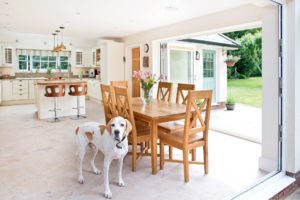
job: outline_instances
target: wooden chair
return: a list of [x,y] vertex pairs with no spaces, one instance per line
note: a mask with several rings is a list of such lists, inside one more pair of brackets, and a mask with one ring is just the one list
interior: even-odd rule
[[128,85],[128,81],[111,81],[110,84],[111,86],[122,87],[128,88],[129,86]]
[[[184,178],[185,182],[189,182],[189,164],[204,164],[205,174],[207,174],[209,170],[208,163],[208,135],[210,115],[211,105],[212,90],[204,90],[202,91],[188,91],[186,114],[185,122],[184,126],[184,130],[173,133],[167,134],[163,132],[159,132],[160,146],[160,169],[164,169],[164,162],[166,161],[184,163]],[[182,150],[183,152],[183,160],[164,160],[164,145],[166,144]],[[196,147],[203,147],[204,162],[190,161],[188,160],[189,150],[198,148]],[[197,100],[203,99],[200,107],[197,106]],[[205,112],[205,119],[202,118],[201,112]],[[197,124],[197,120],[200,122]]]
[[136,162],[140,159],[147,149],[147,145],[145,149],[141,149],[141,153],[137,153],[137,145],[143,143],[149,142],[150,140],[150,128],[147,126],[137,126],[134,118],[132,105],[131,98],[129,94],[129,90],[128,88],[120,87],[114,87],[115,94],[117,106],[118,115],[123,117],[127,119],[131,122],[132,126],[132,130],[128,137],[128,141],[132,146],[132,171],[136,171]]
[[[176,99],[176,103],[181,104],[186,104],[188,91],[195,90],[195,85],[193,84],[183,84],[179,83],[177,89]],[[180,120],[181,121],[174,121],[162,123],[161,122],[158,126],[158,130],[167,133],[172,133],[177,132],[184,129],[184,122]],[[173,151],[171,146],[169,146],[169,159],[172,159]],[[193,150],[192,153],[193,160],[195,160],[196,156],[196,151]]]
[[171,102],[172,94],[173,83],[165,82],[159,82],[158,86],[157,97],[158,100],[166,101]]
[[113,117],[117,116],[116,111],[116,105],[113,88],[112,86],[101,84],[100,87],[101,85],[102,100],[104,108],[105,113],[105,117],[106,125]]

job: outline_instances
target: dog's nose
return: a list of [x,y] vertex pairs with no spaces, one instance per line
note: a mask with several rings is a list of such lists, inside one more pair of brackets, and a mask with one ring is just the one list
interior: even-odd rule
[[121,132],[118,130],[116,130],[114,131],[115,135],[117,135]]

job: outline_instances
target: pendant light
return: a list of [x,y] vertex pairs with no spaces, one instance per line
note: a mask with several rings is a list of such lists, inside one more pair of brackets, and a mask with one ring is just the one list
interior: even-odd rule
[[57,34],[56,33],[52,33],[52,34],[54,38],[54,46],[52,52],[55,52],[56,45],[55,40],[55,38]]
[[66,50],[66,48],[64,44],[63,43],[63,34],[64,26],[60,26],[59,28],[61,29],[61,37],[62,39],[61,40],[60,51],[65,50]]

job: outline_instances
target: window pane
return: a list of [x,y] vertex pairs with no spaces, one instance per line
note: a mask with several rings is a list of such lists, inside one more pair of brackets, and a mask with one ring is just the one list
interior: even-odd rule
[[41,65],[42,70],[43,69],[47,69],[48,67],[48,62],[42,62]]
[[64,70],[68,69],[68,63],[66,62],[61,62],[60,65],[62,70]]
[[41,59],[42,57],[42,61],[48,61],[48,58],[50,57],[46,56],[42,56]]
[[30,56],[27,56],[28,62],[28,69],[26,70],[30,71],[30,65],[31,61],[30,60]]
[[33,69],[37,69],[39,67],[40,69],[40,62],[33,62]]
[[22,70],[26,70],[27,68],[26,61],[19,61],[19,69]]
[[63,62],[67,62],[68,61],[68,57],[66,56],[60,56],[60,61]]
[[49,61],[56,61],[56,56],[50,56],[49,59]]
[[21,61],[25,61],[27,56],[23,55],[19,55],[19,60]]
[[53,69],[57,68],[56,67],[56,62],[49,62],[49,67]]
[[40,61],[40,56],[33,56],[33,60],[36,61]]

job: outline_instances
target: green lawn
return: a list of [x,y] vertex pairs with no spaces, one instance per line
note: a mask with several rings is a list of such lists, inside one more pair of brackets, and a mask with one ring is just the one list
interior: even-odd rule
[[262,78],[260,77],[254,77],[252,78],[246,79],[228,80],[228,97],[234,99],[236,103],[244,104],[256,107],[262,107]]

